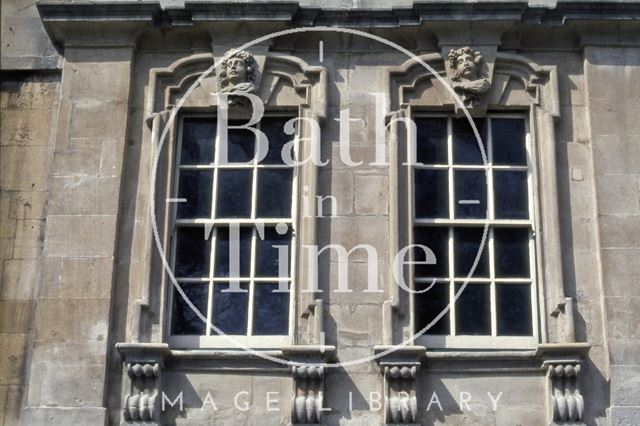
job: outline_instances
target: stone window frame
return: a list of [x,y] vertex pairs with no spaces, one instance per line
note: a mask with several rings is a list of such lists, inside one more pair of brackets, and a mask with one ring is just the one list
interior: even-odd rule
[[[481,282],[490,285],[490,309],[491,335],[455,335],[456,321],[455,317],[456,307],[453,303],[448,314],[450,329],[449,335],[430,335],[426,333],[417,339],[415,343],[422,344],[429,348],[485,349],[497,346],[518,349],[534,349],[539,341],[539,324],[536,256],[537,252],[536,225],[537,212],[535,182],[537,178],[533,161],[532,145],[529,121],[529,117],[521,112],[489,112],[478,118],[487,119],[487,139],[483,141],[489,165],[454,166],[452,155],[452,119],[457,118],[453,113],[412,111],[411,118],[434,117],[447,118],[447,142],[448,156],[447,169],[435,168],[429,164],[420,168],[448,170],[448,198],[449,218],[441,219],[416,219],[414,214],[415,206],[413,194],[415,164],[409,172],[407,195],[410,205],[409,241],[413,245],[413,229],[420,223],[427,226],[442,225],[450,229],[448,247],[449,270],[448,277],[439,282],[449,283],[449,295],[451,301],[455,292],[453,284],[460,284],[460,278],[454,278],[452,270],[453,266],[452,259],[454,237],[451,230],[456,226],[473,224],[483,226],[485,219],[455,219],[453,178],[454,170],[465,170],[494,169],[491,156],[492,151],[490,118],[517,118],[525,120],[525,147],[527,155],[527,166],[498,166],[500,170],[518,170],[527,172],[527,192],[529,219],[489,219],[489,226],[486,243],[490,274],[487,278],[472,277],[468,282]],[[528,242],[530,274],[530,278],[501,278],[495,277],[493,262],[495,253],[493,246],[493,230],[497,227],[515,226],[520,227],[528,226],[534,235]],[[499,282],[512,284],[513,280],[520,284],[528,283],[531,287],[531,314],[532,336],[517,336],[497,335],[497,310],[496,287]],[[494,187],[489,179],[486,194],[487,207],[492,215]],[[410,277],[407,281],[412,283],[421,278],[414,278],[414,270],[409,270]],[[413,316],[416,303],[415,296],[411,298],[412,306],[411,311]],[[411,251],[408,257],[413,260]]]
[[[483,97],[483,104],[471,112],[472,116],[481,117],[491,113],[513,113],[527,116],[532,148],[534,182],[536,267],[538,303],[538,348],[551,342],[575,342],[573,319],[573,301],[565,295],[562,271],[556,169],[556,142],[554,126],[560,117],[557,71],[555,66],[541,66],[523,55],[495,51],[494,45],[494,52],[488,52],[491,88]],[[390,155],[390,253],[396,253],[408,244],[411,225],[410,199],[407,189],[409,183],[407,174],[402,163],[406,161],[407,138],[400,120],[411,117],[416,113],[442,113],[461,117],[447,88],[415,60],[409,59],[403,64],[388,70],[390,92],[389,99],[387,143]],[[412,338],[414,327],[413,296],[392,284],[388,299],[383,305],[384,331],[383,345],[393,345]],[[531,345],[511,345],[494,340],[482,345],[453,345],[427,346],[423,340],[413,339],[411,344],[439,350],[456,349],[482,350],[531,349]],[[418,57],[430,65],[442,78],[447,79],[444,48],[442,53],[423,54]],[[404,276],[410,276],[410,266],[404,265]],[[394,282],[391,274],[388,282]]]
[[[158,166],[155,191],[155,208],[159,234],[168,262],[172,255],[171,244],[172,206],[156,202],[172,197],[173,180],[180,118],[188,114],[215,116],[216,108],[214,97],[209,94],[217,91],[218,81],[214,71],[193,90],[171,124],[169,119],[174,108],[196,79],[226,52],[227,48],[214,46],[213,53],[197,53],[178,60],[166,68],[151,69],[145,107],[145,114],[152,146],[157,146],[163,129],[169,124],[165,143]],[[142,335],[144,324],[154,320],[159,328],[152,330],[152,341],[168,342],[170,347],[178,349],[219,349],[240,350],[241,345],[259,350],[281,349],[301,344],[312,345],[320,342],[322,330],[322,303],[314,298],[315,294],[296,291],[293,284],[290,296],[290,334],[274,340],[273,336],[233,336],[233,341],[226,336],[208,336],[203,340],[198,336],[171,336],[169,319],[171,307],[170,288],[173,284],[164,269],[155,245],[151,227],[147,224],[144,238],[148,253],[143,270],[142,297],[137,304],[140,309],[134,315],[133,329]],[[257,46],[251,50],[257,61],[262,81],[257,94],[265,103],[264,117],[285,113],[298,118],[296,138],[301,141],[298,151],[300,158],[309,158],[311,145],[303,141],[311,137],[311,128],[305,119],[311,120],[321,125],[326,118],[327,75],[325,67],[309,65],[297,57],[270,52],[266,46]],[[293,221],[298,224],[293,236],[297,241],[291,248],[291,254],[297,258],[291,274],[291,281],[299,284],[308,273],[306,251],[301,249],[305,245],[316,244],[315,206],[311,206],[310,214],[304,217],[298,208]],[[317,168],[311,161],[297,167],[297,187],[292,193],[301,193],[300,188],[306,187],[305,196],[316,197]]]

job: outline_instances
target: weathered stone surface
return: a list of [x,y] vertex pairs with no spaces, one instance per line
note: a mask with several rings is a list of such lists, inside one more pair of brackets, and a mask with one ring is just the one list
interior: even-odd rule
[[13,259],[33,259],[38,258],[42,244],[42,228],[44,224],[42,220],[21,220],[16,222],[16,230],[13,253]]
[[617,384],[612,390],[611,397],[611,404],[617,406],[640,406],[640,395],[637,391],[640,387],[640,365],[618,365],[612,366],[611,373],[611,380]]
[[43,265],[43,278],[40,296],[47,298],[109,298],[111,294],[111,287],[113,263],[113,257],[45,257]]
[[0,299],[0,333],[13,334],[28,334],[30,330],[31,320],[31,313],[33,306],[33,302],[30,300],[22,300]]
[[0,149],[0,187],[26,191],[43,190],[46,188],[48,155],[47,149],[39,146],[2,146]]
[[388,179],[386,176],[367,175],[355,175],[355,213],[362,216],[371,215],[387,215],[389,210],[388,202],[389,202],[388,196],[389,192]]
[[26,360],[25,355],[28,342],[28,335],[14,333],[10,334],[4,333],[0,333],[0,338],[3,348],[0,355],[0,385],[17,385],[21,384],[23,367]]
[[22,416],[22,424],[27,424],[35,426],[64,426],[74,424],[100,425],[104,424],[106,416],[106,409],[102,408],[77,408],[71,409],[67,408],[45,407],[34,408],[30,407],[24,409]]
[[598,197],[598,210],[600,214],[623,215],[625,214],[636,215],[640,214],[640,192],[637,175],[603,175],[598,177],[596,182],[596,186]]
[[81,299],[39,299],[36,320],[35,336],[38,341],[57,341],[63,339],[79,339],[105,341],[107,336],[108,326],[106,319],[109,308],[109,299],[83,298]]
[[115,231],[116,217],[108,215],[88,216],[50,216],[47,221],[45,248],[45,256],[113,256],[114,244],[112,236]]

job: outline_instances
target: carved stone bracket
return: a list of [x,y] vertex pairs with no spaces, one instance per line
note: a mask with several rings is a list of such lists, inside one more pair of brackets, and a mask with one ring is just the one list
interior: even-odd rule
[[585,406],[584,401],[579,385],[579,375],[583,357],[589,349],[589,345],[582,343],[570,343],[566,344],[550,344],[540,345],[538,351],[543,357],[542,368],[546,370],[547,384],[547,392],[549,425],[570,424],[582,424],[582,420]]
[[288,360],[295,361],[298,365],[291,366],[294,388],[291,410],[291,424],[322,424],[323,411],[328,411],[323,407],[324,391],[325,368],[320,364],[333,359],[335,352],[335,346],[290,346],[283,349],[283,353]]
[[151,424],[160,424],[160,396],[162,388],[162,371],[164,367],[164,359],[171,353],[167,344],[117,343],[116,348],[122,357],[130,382],[130,390],[124,399],[123,408],[123,417],[126,423],[143,422]]
[[[378,359],[381,371],[384,376],[384,398],[385,424],[417,424],[417,404],[416,377],[422,361],[426,355],[426,349],[421,346],[401,346]],[[374,349],[375,353],[387,352],[394,347],[390,346],[377,346]]]
[[580,369],[580,361],[558,362],[551,361],[544,364],[547,366],[547,372],[551,385],[551,403],[552,419],[555,423],[576,422],[582,420],[584,409],[584,401],[577,384],[577,380]]
[[324,367],[320,366],[291,366],[292,373],[295,384],[295,394],[292,402],[291,417],[292,423],[321,423],[322,419],[323,398],[324,390]]

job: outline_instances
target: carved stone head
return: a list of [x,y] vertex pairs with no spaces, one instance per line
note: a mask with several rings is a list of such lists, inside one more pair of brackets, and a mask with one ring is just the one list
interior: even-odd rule
[[231,92],[254,93],[257,91],[258,67],[256,60],[249,52],[232,50],[227,52],[220,66],[220,71],[219,75],[221,86],[221,92]]
[[490,84],[488,77],[483,70],[483,58],[481,53],[468,47],[463,47],[456,49],[451,49],[447,57],[449,66],[453,72],[453,76],[451,77],[453,89],[458,93],[467,108],[476,108],[480,103],[479,95],[486,93],[489,90]]
[[463,79],[470,80],[474,80],[483,77],[481,74],[481,69],[483,57],[481,53],[477,51],[473,51],[470,47],[464,47],[457,49],[451,49],[448,55],[449,66],[455,70],[454,79],[459,80]]

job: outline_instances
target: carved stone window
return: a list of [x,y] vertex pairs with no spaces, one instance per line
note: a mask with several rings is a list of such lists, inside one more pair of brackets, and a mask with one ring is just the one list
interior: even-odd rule
[[[151,70],[146,110],[154,146],[158,145],[166,127],[166,141],[160,155],[155,186],[155,209],[160,240],[171,271],[189,299],[208,320],[237,343],[211,329],[194,313],[174,287],[149,236],[148,281],[138,316],[140,333],[147,333],[148,324],[159,323],[161,331],[151,337],[151,341],[165,341],[175,348],[238,348],[237,344],[266,349],[319,342],[319,332],[313,295],[297,291],[296,284],[305,274],[306,254],[298,248],[303,244],[315,244],[314,205],[304,217],[298,208],[298,196],[304,187],[308,197],[315,197],[316,171],[312,161],[304,162],[319,146],[317,126],[325,119],[326,75],[324,68],[311,66],[294,57],[271,53],[262,45],[249,52],[240,52],[214,46],[215,55],[199,54],[178,61],[168,68]],[[253,131],[234,127],[246,125],[252,116],[252,105],[246,95],[258,97],[264,107],[262,118],[250,127],[268,135],[268,151],[263,153]],[[222,108],[228,116],[228,144],[222,144],[218,112]],[[221,64],[202,79],[202,74],[211,68],[217,58]],[[282,158],[290,158],[302,165],[285,164]],[[228,246],[237,234],[238,249]],[[176,116],[172,111],[180,102],[181,108]],[[241,255],[228,257],[230,251]],[[224,292],[230,288],[241,292]]]
[[[541,67],[526,58],[486,48],[443,49],[443,54],[427,54],[419,57],[433,67],[440,79],[413,60],[390,71],[389,143],[391,155],[391,217],[399,228],[391,243],[393,253],[424,237],[430,240],[427,244],[443,262],[433,265],[405,266],[404,273],[416,291],[434,284],[424,295],[411,295],[395,287],[385,307],[386,344],[397,343],[410,337],[432,319],[427,312],[442,311],[466,276],[477,252],[462,256],[466,248],[479,244],[485,222],[485,211],[489,210],[486,252],[481,255],[474,275],[453,309],[437,322],[425,339],[414,341],[430,348],[533,348],[540,343],[573,341],[571,308],[558,310],[567,303],[562,282],[555,158],[554,122],[559,116],[555,67]],[[462,113],[461,104],[454,101],[454,93],[459,95],[482,135],[488,166],[484,165],[474,136],[469,137],[468,120]],[[403,118],[413,118],[417,125],[417,159],[426,165],[409,166],[410,154],[409,136]],[[465,311],[475,309],[474,321],[468,321]],[[464,61],[471,63],[463,73]]]

